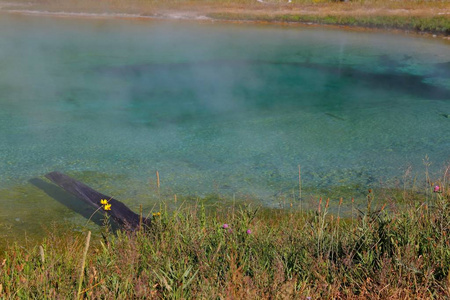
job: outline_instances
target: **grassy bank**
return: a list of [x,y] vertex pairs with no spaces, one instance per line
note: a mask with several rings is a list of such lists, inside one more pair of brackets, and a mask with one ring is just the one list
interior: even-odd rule
[[207,15],[218,20],[230,20],[237,21],[241,20],[269,22],[278,22],[301,23],[345,26],[384,29],[395,29],[405,31],[420,32],[444,35],[450,35],[450,17],[442,16],[431,17],[429,16],[407,16],[377,15],[371,16],[363,15],[359,16],[331,15],[322,16],[316,15],[284,14],[275,14],[271,15],[261,14],[256,15],[252,14],[222,13],[212,13]]
[[[405,189],[400,193],[385,195],[379,205],[375,205],[376,193],[370,189],[367,193],[367,207],[362,211],[355,211],[354,217],[342,218],[340,212],[344,200],[336,204],[338,213],[330,215],[331,204],[325,199],[319,200],[314,211],[307,212],[299,210],[296,206],[282,210],[230,205],[209,209],[200,203],[182,206],[171,212],[163,206],[155,212],[152,229],[131,234],[111,231],[107,219],[102,234],[95,235],[86,245],[86,233],[77,233],[64,228],[50,228],[48,237],[39,245],[27,247],[13,246],[0,256],[0,296],[6,299],[27,298],[76,298],[80,283],[80,296],[95,299],[164,298],[239,299],[282,298],[311,299],[338,298],[401,299],[410,298],[441,298],[450,296],[450,170],[448,167],[443,177],[421,191]],[[83,254],[87,244],[88,258],[83,262]]]
[[404,31],[424,32],[449,36],[450,32],[450,2],[443,0],[426,1],[406,0],[401,1],[385,0],[348,1],[344,2],[332,0],[293,0],[289,1],[273,0],[219,0],[215,1],[207,0],[169,0],[165,1],[157,0],[132,0],[128,1],[110,0],[99,1],[77,0],[54,1],[36,0],[32,1],[14,0],[1,5],[1,10],[62,12],[89,13],[123,13],[149,17],[195,19],[201,16],[206,16],[214,20],[308,23],[360,27],[369,28],[398,29]]

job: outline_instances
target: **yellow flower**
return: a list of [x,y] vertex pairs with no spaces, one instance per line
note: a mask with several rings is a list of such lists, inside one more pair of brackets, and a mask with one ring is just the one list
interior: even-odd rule
[[105,211],[111,210],[111,204],[108,204],[108,201],[110,200],[103,199],[102,198],[100,202],[102,206]]
[[153,213],[153,215],[154,217],[162,215],[161,214],[161,212],[156,212],[158,213]]

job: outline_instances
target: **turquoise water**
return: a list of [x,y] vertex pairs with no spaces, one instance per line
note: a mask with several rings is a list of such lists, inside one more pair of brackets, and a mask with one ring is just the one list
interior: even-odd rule
[[[381,33],[354,32],[319,28],[156,21],[65,19],[1,15],[0,23],[0,182],[2,210],[0,222],[9,228],[16,226],[30,230],[38,224],[61,219],[83,223],[64,201],[57,201],[29,180],[55,170],[67,173],[106,194],[122,200],[136,210],[141,203],[146,210],[159,203],[160,195],[196,196],[219,195],[252,198],[267,206],[276,206],[280,194],[290,194],[298,189],[298,165],[301,165],[303,188],[307,191],[347,190],[361,197],[369,187],[376,187],[401,177],[410,166],[413,173],[422,176],[425,171],[423,159],[429,156],[430,172],[437,173],[450,159],[450,44],[442,40]],[[161,176],[161,191],[156,190],[156,170]]]

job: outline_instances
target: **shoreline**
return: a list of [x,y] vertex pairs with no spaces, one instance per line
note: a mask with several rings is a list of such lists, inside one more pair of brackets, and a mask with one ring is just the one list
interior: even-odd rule
[[[230,205],[217,208],[217,212],[211,213],[203,202],[184,206],[171,211],[163,205],[150,211],[152,223],[149,229],[126,232],[115,229],[108,217],[103,217],[103,226],[95,228],[85,227],[77,232],[66,226],[47,226],[41,239],[7,245],[0,256],[0,274],[4,279],[0,287],[0,298],[74,298],[74,286],[80,286],[79,298],[101,299],[105,298],[138,299],[144,298],[167,299],[182,297],[188,299],[204,299],[225,297],[248,299],[332,299],[336,298],[349,299],[390,299],[448,297],[450,292],[448,263],[450,259],[448,248],[449,215],[448,202],[450,198],[445,173],[441,186],[429,187],[435,191],[422,203],[416,203],[414,192],[403,193],[404,205],[399,207],[388,198],[382,206],[374,205],[372,192],[368,191],[366,208],[355,210],[356,217],[329,216],[329,201],[320,201],[313,212],[299,211],[292,207],[286,211],[277,209],[267,210],[247,205]],[[339,201],[338,208],[346,202]]]
[[[428,11],[422,15],[420,10],[392,9],[376,9],[369,7],[364,9],[360,8],[349,11],[343,9],[326,13],[323,8],[297,6],[288,10],[286,4],[276,6],[259,2],[259,6],[252,6],[236,7],[232,5],[217,7],[217,5],[199,5],[195,3],[188,7],[182,6],[178,9],[157,5],[146,10],[142,8],[138,11],[124,8],[120,10],[111,8],[100,10],[96,8],[79,8],[79,12],[74,8],[64,9],[58,6],[42,7],[27,3],[10,3],[0,2],[0,14],[36,16],[41,17],[76,18],[105,19],[154,20],[208,22],[214,22],[264,24],[269,24],[293,26],[308,26],[332,28],[347,30],[382,32],[423,36],[442,39],[450,41],[450,3],[446,9],[433,10],[433,15]],[[329,6],[333,8],[334,4]]]

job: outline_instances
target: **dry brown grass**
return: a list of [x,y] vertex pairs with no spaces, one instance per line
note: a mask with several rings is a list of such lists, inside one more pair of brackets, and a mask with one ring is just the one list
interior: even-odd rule
[[338,2],[330,0],[292,0],[292,2],[276,0],[263,0],[259,2],[255,0],[168,0],[164,1],[148,0],[102,0],[98,1],[82,0],[61,0],[57,1],[39,0],[30,1],[22,0],[7,1],[23,5],[15,8],[35,10],[98,13],[102,12],[119,13],[150,14],[174,11],[183,11],[197,14],[218,13],[241,13],[264,14],[293,14],[316,15],[349,15],[353,16],[366,15],[389,15],[412,16],[425,16],[450,15],[450,1],[443,0],[428,1],[406,0],[401,1],[391,0],[382,0]]

